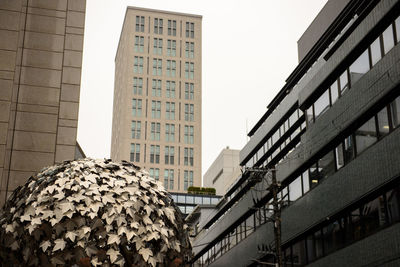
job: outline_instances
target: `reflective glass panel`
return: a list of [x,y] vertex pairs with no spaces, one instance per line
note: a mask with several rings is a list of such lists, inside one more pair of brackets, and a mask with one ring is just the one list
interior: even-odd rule
[[343,145],[341,142],[335,149],[336,168],[338,170],[344,166],[344,160],[343,149]]
[[330,104],[329,95],[329,90],[325,90],[325,92],[318,98],[314,104],[315,119],[329,108]]
[[329,254],[329,253],[334,251],[344,245],[344,233],[343,224],[342,220],[338,220],[329,224],[323,228],[324,244],[324,246],[325,254]]
[[338,84],[336,80],[335,81],[330,87],[331,96],[332,106],[334,102],[335,103],[338,98]]
[[178,195],[178,203],[185,203],[185,196],[183,195]]
[[397,43],[399,43],[400,41],[400,15],[395,21],[396,35],[397,39]]
[[400,97],[398,97],[391,103],[390,107],[391,111],[392,123],[394,128],[400,125]]
[[375,121],[375,117],[373,117],[370,119],[363,125],[358,129],[356,130],[355,135],[356,140],[357,154],[361,153],[367,148],[373,144],[377,141],[377,137]]
[[369,63],[369,59],[368,50],[367,50],[363,52],[350,67],[349,69],[350,73],[350,80],[353,85],[356,81],[357,81],[368,71],[370,66]]
[[383,38],[384,54],[387,54],[394,46],[394,41],[393,28],[392,24],[382,33]]
[[360,212],[361,210],[361,235],[365,236],[375,232],[375,231],[386,223],[386,218],[384,212],[384,205],[383,196],[379,196],[379,197],[373,200],[361,207]]
[[318,183],[320,179],[318,172],[318,168],[317,168],[316,164],[315,164],[311,166],[309,170],[310,170],[310,174],[311,188],[314,188]]
[[342,74],[339,79],[340,83],[340,94],[343,95],[344,93],[348,88],[348,81],[347,70],[342,73]]
[[305,266],[306,264],[306,251],[305,242],[306,241],[302,240],[293,245],[292,248],[292,254],[293,266]]
[[297,177],[292,183],[289,184],[289,196],[290,202],[294,202],[295,201],[300,197],[302,196],[302,183],[301,176]]
[[303,188],[303,194],[304,194],[309,191],[310,186],[309,175],[308,170],[307,170],[302,174]]
[[388,116],[387,107],[385,107],[377,114],[378,122],[378,127],[379,133],[381,137],[384,136],[389,133],[389,120]]
[[381,53],[380,39],[379,37],[371,44],[370,48],[371,52],[372,66],[373,66],[380,60],[382,56]]
[[344,141],[344,164],[346,164],[350,162],[354,157],[355,154],[353,140],[352,136],[348,136]]
[[194,197],[192,196],[187,195],[186,198],[186,203],[188,203],[192,204],[194,201]]
[[328,153],[323,157],[319,160],[318,165],[321,179],[322,179],[331,175],[335,172],[335,161],[333,151],[331,151]]
[[387,193],[386,194],[387,207],[388,213],[389,222],[392,223],[397,221],[400,220],[400,189],[398,186],[391,190]]

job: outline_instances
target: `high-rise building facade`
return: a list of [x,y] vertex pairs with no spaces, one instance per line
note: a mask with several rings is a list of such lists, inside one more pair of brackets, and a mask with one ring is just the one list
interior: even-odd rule
[[152,177],[163,182],[166,189],[175,192],[185,192],[189,186],[201,186],[201,37],[202,16],[133,7],[128,7],[126,13],[115,60],[115,81],[112,130],[111,157],[115,160],[128,160],[146,169]]
[[81,72],[86,0],[1,0],[0,5],[0,207],[16,187],[25,183],[30,176],[44,167],[64,160],[73,159],[75,154]]

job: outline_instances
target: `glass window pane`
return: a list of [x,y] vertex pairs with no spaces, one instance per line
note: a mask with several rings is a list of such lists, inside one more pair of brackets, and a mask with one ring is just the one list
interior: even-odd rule
[[379,134],[381,137],[384,136],[389,133],[389,121],[388,116],[387,107],[385,107],[377,114],[378,122],[378,126]]
[[294,202],[295,201],[300,197],[302,196],[302,183],[301,176],[297,177],[292,183],[289,184],[289,196],[290,202]]
[[331,98],[332,104],[332,106],[334,102],[335,103],[338,98],[338,84],[336,79],[335,81],[330,87]]
[[350,67],[349,69],[350,73],[350,80],[353,85],[356,81],[357,81],[367,72],[368,72],[370,66],[369,65],[369,59],[368,50],[367,50],[363,52]]
[[185,203],[185,196],[183,195],[178,195],[178,203]]
[[380,60],[382,56],[381,53],[380,39],[379,37],[371,44],[370,48],[371,52],[372,66],[373,66]]
[[195,204],[202,204],[202,197],[199,196],[195,196]]
[[303,194],[304,194],[309,191],[310,186],[309,175],[308,170],[307,170],[302,174],[303,186]]
[[384,205],[383,196],[379,196],[379,197],[371,201],[365,205],[361,207],[361,220],[362,234],[366,236],[371,234],[373,233],[382,226],[386,224],[386,218],[384,212]]
[[194,200],[194,197],[192,196],[187,195],[186,198],[186,203],[193,204]]
[[373,144],[377,141],[377,137],[375,121],[375,117],[373,117],[370,119],[363,125],[358,129],[356,130],[355,135],[356,140],[357,154],[361,153],[367,148]]
[[313,106],[309,106],[311,107],[307,109],[306,112],[306,117],[307,125],[309,125],[313,123]]
[[335,251],[344,245],[344,233],[343,222],[342,220],[338,220],[329,224],[323,228],[324,244],[324,250],[325,254],[329,254],[331,252]]
[[397,97],[391,104],[390,106],[391,112],[392,121],[393,127],[396,127],[400,125],[400,97]]
[[333,151],[330,151],[323,157],[319,160],[318,165],[321,179],[325,178],[331,175],[335,172],[335,161]]
[[329,90],[325,90],[325,92],[318,98],[314,104],[315,119],[329,108],[330,104],[329,95]]
[[392,223],[397,221],[400,220],[400,187],[398,186],[391,190],[387,193],[386,194],[387,207],[388,213],[389,223]]
[[397,39],[397,43],[399,43],[400,41],[400,15],[395,21],[396,35]]
[[355,153],[354,149],[354,145],[352,136],[348,136],[344,141],[344,164],[348,164],[354,157]]
[[394,46],[394,41],[393,28],[392,24],[382,33],[383,38],[384,54],[387,54]]
[[305,242],[306,241],[302,240],[293,245],[292,248],[292,254],[293,266],[305,266],[306,264],[306,253]]
[[323,241],[322,234],[320,230],[319,230],[314,233],[315,251],[315,257],[318,258],[322,257],[323,255]]
[[344,160],[343,149],[343,145],[341,142],[335,149],[335,156],[336,166],[336,170],[338,170],[344,166]]
[[311,189],[315,187],[318,183],[320,179],[320,177],[318,173],[318,169],[316,165],[317,164],[315,164],[311,166],[309,170],[310,172],[310,173]]
[[342,74],[339,79],[340,83],[340,95],[343,95],[344,93],[348,88],[348,81],[347,70],[343,73]]

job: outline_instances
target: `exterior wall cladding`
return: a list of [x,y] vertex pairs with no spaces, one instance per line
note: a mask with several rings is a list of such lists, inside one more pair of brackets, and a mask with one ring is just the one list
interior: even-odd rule
[[[254,181],[247,167],[258,167],[275,168],[277,177],[282,186],[280,196],[285,204],[282,210],[282,246],[284,266],[400,266],[400,260],[400,196],[400,130],[398,116],[400,112],[400,0],[364,1],[351,0],[347,3],[343,9],[337,12],[337,17],[320,38],[288,79],[287,84],[271,103],[267,112],[251,132],[251,139],[240,152],[240,161],[245,170],[206,221],[197,221],[199,230],[194,240],[193,266],[263,266],[264,262],[274,263],[274,257],[267,248],[274,245],[274,225],[267,219],[272,196],[265,181]],[[356,74],[352,69],[364,54],[368,65],[365,71]],[[324,92],[328,92],[327,105],[319,112],[320,105]],[[330,168],[326,163],[327,155],[332,155]],[[374,59],[376,44],[380,55],[378,59]],[[333,88],[339,89],[338,97],[333,96]],[[277,140],[274,136],[275,131],[282,131]],[[291,114],[299,110],[293,121]],[[365,128],[371,122],[372,131]],[[299,78],[290,79],[296,76],[296,72],[300,72]],[[296,184],[300,189],[300,193],[296,192]]]

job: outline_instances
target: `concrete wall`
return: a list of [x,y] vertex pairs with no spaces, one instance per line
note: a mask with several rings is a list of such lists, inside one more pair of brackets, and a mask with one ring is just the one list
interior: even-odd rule
[[41,1],[11,0],[2,0],[0,4],[0,137],[0,205],[5,202],[6,197],[19,185],[23,184],[29,176],[44,167],[68,159],[74,159],[76,139],[79,99],[86,0],[46,0]]

